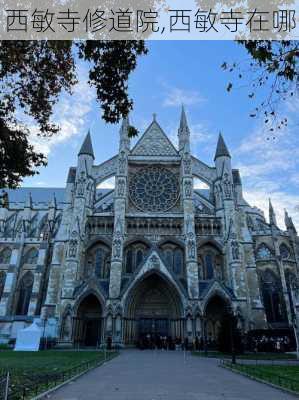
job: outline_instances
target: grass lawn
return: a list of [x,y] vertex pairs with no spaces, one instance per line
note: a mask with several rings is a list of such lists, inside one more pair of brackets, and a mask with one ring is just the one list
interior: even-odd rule
[[[44,391],[49,387],[55,386],[55,382],[59,383],[89,368],[86,362],[90,363],[89,367],[98,363],[104,360],[104,353],[97,351],[63,351],[47,350],[49,351],[28,352],[0,351],[0,372],[9,371],[11,379],[12,389],[18,393],[22,391],[25,385],[27,394],[26,398],[30,398],[30,395]],[[115,355],[117,353],[110,353],[107,357]],[[44,381],[48,376],[48,382]],[[33,389],[32,386],[39,386]],[[23,397],[14,397],[17,399]]]
[[249,365],[239,364],[233,365],[229,364],[230,368],[243,372],[253,377],[255,377],[274,384],[294,391],[299,393],[299,365],[261,365]]
[[[248,354],[236,355],[237,359],[260,360],[289,360],[296,359],[296,355],[294,354],[280,353],[246,353]],[[231,354],[227,354],[218,352],[214,351],[216,352],[209,352],[206,354],[203,352],[192,352],[192,355],[203,357],[206,357],[231,359]]]

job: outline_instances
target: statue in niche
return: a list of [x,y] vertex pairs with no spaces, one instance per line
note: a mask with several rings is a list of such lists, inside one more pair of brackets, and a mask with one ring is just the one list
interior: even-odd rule
[[64,340],[69,340],[71,339],[72,325],[72,319],[69,311],[64,318],[62,328],[61,335],[61,339]]
[[155,269],[159,269],[160,265],[158,257],[156,255],[152,255],[152,257],[150,259],[152,266]]
[[118,195],[120,196],[124,196],[125,192],[125,180],[123,179],[119,179],[118,184]]
[[123,151],[122,150],[119,156],[119,173],[121,174],[125,174],[126,162],[125,152]]
[[222,188],[220,184],[219,183],[215,185],[215,196],[216,204],[221,205],[222,201]]
[[227,199],[231,198],[231,184],[228,173],[226,172],[225,171],[223,178],[223,182],[225,198]]
[[120,258],[121,256],[121,249],[122,243],[121,236],[120,232],[117,232],[113,241],[113,254],[114,258]]
[[184,168],[184,172],[185,174],[190,175],[191,173],[191,160],[189,156],[188,157],[188,153],[185,153],[183,161]]
[[238,260],[240,256],[239,247],[239,243],[235,240],[231,242],[232,256],[233,260]]
[[190,259],[194,259],[195,257],[195,246],[194,235],[191,231],[188,235],[187,245],[188,253],[188,258]]
[[77,195],[79,196],[83,196],[85,191],[85,185],[86,181],[85,172],[83,171],[81,171],[80,175],[77,181]]
[[78,236],[76,231],[73,231],[71,237],[71,238],[69,242],[69,257],[74,258],[76,257],[77,253],[77,249],[78,243],[77,236]]
[[190,180],[186,181],[184,185],[185,185],[185,196],[187,197],[191,197],[192,195],[192,184]]

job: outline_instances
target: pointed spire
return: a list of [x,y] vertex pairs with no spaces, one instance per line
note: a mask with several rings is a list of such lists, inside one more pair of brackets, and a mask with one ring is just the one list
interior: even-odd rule
[[123,118],[122,123],[120,130],[120,149],[128,149],[130,148],[129,129],[130,124],[128,115],[127,117]]
[[182,105],[181,113],[180,124],[180,131],[184,131],[189,133],[189,128],[188,126],[187,119],[185,111],[184,105]]
[[218,139],[216,152],[215,154],[214,161],[219,157],[227,157],[231,158],[230,154],[226,145],[224,141],[223,137],[221,133],[219,133],[219,135]]
[[286,229],[292,231],[297,235],[297,232],[291,217],[290,218],[286,209],[284,210],[285,212],[285,216],[284,218]]
[[179,147],[179,151],[190,152],[190,132],[189,128],[185,111],[184,105],[182,105],[180,121],[180,125],[178,131]]
[[89,130],[86,136],[79,153],[78,152],[78,156],[83,155],[89,155],[93,157],[93,159],[95,158],[94,155],[92,143],[91,139],[90,130]]
[[269,219],[270,225],[274,225],[277,226],[276,216],[274,210],[273,206],[272,205],[270,197],[269,199]]

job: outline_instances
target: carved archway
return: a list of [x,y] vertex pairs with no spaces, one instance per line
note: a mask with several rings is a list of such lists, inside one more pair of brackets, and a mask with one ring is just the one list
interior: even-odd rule
[[150,334],[152,338],[158,336],[170,336],[174,338],[178,336],[182,337],[184,328],[183,323],[183,306],[180,295],[177,290],[166,277],[156,271],[145,276],[134,285],[126,297],[125,310],[124,339],[126,343],[135,343],[143,337]]
[[73,340],[75,345],[78,344],[85,346],[90,346],[94,347],[99,345],[102,341],[103,325],[103,308],[100,300],[92,291],[83,296],[75,308],[76,312],[74,319],[73,334]]

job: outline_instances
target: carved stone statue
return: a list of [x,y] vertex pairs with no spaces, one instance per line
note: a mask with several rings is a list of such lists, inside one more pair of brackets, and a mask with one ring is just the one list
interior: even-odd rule
[[121,174],[125,174],[126,162],[125,152],[123,151],[122,150],[119,156],[119,173]]
[[189,156],[188,157],[188,153],[185,153],[183,161],[184,168],[184,172],[185,174],[190,175],[191,173],[191,160]]
[[230,181],[228,173],[224,173],[223,180],[224,194],[226,199],[232,198],[231,197],[231,193],[232,195],[231,188],[231,181]]
[[187,245],[188,253],[188,258],[190,259],[194,259],[195,257],[195,246],[194,235],[191,231],[188,235]]
[[238,260],[240,257],[239,247],[239,243],[235,240],[231,242],[232,256],[233,260]]
[[125,180],[123,179],[119,179],[118,182],[118,195],[122,197],[123,195],[124,197],[125,191]]
[[74,258],[76,257],[77,253],[78,242],[77,237],[78,235],[76,231],[73,231],[71,237],[71,238],[69,242],[69,249],[68,253],[69,257]]
[[86,180],[85,173],[84,171],[81,171],[80,176],[78,179],[77,184],[77,195],[79,196],[83,196],[85,191]]
[[185,196],[187,197],[191,197],[192,195],[192,183],[189,179],[188,181],[186,181],[184,185],[185,189]]

